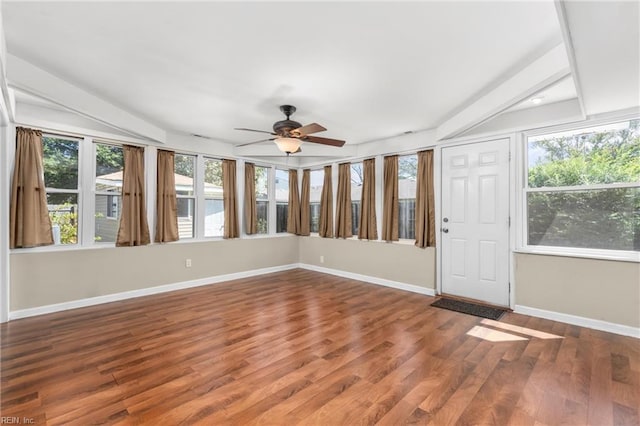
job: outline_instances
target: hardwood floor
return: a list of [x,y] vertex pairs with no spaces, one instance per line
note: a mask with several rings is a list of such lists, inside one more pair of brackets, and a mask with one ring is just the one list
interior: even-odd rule
[[285,424],[351,425],[356,424],[401,424],[638,425],[640,400],[640,340],[510,313],[498,323],[429,306],[433,298],[304,270],[295,270],[15,321],[2,325],[1,374],[1,415],[31,419],[37,424],[169,424]]

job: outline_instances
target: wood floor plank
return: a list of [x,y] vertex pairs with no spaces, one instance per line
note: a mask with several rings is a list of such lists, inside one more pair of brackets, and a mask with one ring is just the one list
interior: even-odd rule
[[[508,312],[500,322],[483,322],[480,318],[431,307],[431,297],[305,270],[283,272],[13,321],[0,326],[0,415],[32,419],[35,424],[68,425],[107,424],[116,425],[170,425],[181,424],[252,425],[451,424],[542,425],[568,424],[615,425],[638,425],[640,401],[640,340]],[[493,341],[468,334],[475,327],[502,332],[503,341]],[[511,324],[520,328],[500,328],[500,324]],[[550,334],[537,336],[535,330]]]

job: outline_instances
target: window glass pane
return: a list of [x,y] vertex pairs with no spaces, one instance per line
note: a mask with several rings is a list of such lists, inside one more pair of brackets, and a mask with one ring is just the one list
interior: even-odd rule
[[269,168],[256,166],[255,169],[255,180],[256,200],[268,200],[269,196],[268,191],[268,186]]
[[352,211],[352,231],[353,235],[357,235],[359,230],[360,208],[360,204],[362,192],[363,176],[363,162],[351,164],[351,189]]
[[187,195],[191,196],[194,195],[194,180],[195,156],[180,154],[175,154],[175,177],[176,191],[177,195]]
[[268,234],[269,203],[269,189],[268,191],[269,173],[270,169],[266,167],[255,166],[255,181],[256,199],[257,221],[257,234]]
[[178,219],[179,237],[180,239],[189,238],[193,238],[194,234],[194,214],[195,200],[192,198],[177,198],[177,211]]
[[268,234],[268,211],[269,201],[256,201],[257,219],[257,234]]
[[47,188],[64,189],[78,189],[78,150],[79,144],[77,140],[74,140],[51,136],[42,136],[43,145],[44,171],[45,184]]
[[222,161],[220,160],[205,158],[204,192],[206,198],[215,198],[222,199],[223,195],[222,181]]
[[96,178],[95,187],[97,192],[114,192],[121,193],[122,185],[124,161],[123,156],[123,150],[121,146],[96,143]]
[[280,233],[282,232],[286,232],[287,224],[288,206],[289,184],[289,180],[288,171],[276,169],[275,179],[276,179],[276,220],[276,232]]
[[57,245],[64,245],[77,244],[78,240],[78,194],[72,193],[48,193],[47,200],[49,214],[52,224],[54,243]]
[[222,236],[224,231],[224,209],[223,200],[221,199],[205,199],[205,237],[215,237]]
[[310,231],[315,233],[319,232],[320,203],[324,180],[324,172],[321,168],[320,170],[312,170],[310,173]]
[[119,195],[113,194],[115,195],[96,195],[95,200],[95,242],[115,242],[116,240],[122,203],[122,197]]
[[613,188],[600,190],[548,192],[531,192],[527,194],[528,226],[528,243],[534,245],[623,250],[640,250],[640,188]]
[[528,138],[528,184],[530,188],[571,186],[631,182],[640,182],[640,119],[620,123],[568,132],[532,137]]
[[417,155],[408,155],[399,157],[398,166],[398,173],[399,177],[398,186],[399,208],[399,239],[415,239],[415,205],[416,187],[417,165]]

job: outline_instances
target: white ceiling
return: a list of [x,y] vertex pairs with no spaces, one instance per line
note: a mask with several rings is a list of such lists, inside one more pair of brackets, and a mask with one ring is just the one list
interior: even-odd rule
[[283,118],[277,107],[283,103],[297,105],[298,111],[292,118],[304,124],[316,121],[329,129],[320,136],[346,139],[348,143],[360,143],[410,131],[434,128],[563,40],[553,0],[529,2],[476,2],[268,3],[216,2],[110,3],[2,2],[8,52],[165,129],[200,134],[237,144],[256,139],[256,134],[233,131],[234,126],[269,130],[273,122]]
[[[516,104],[506,111],[512,111],[521,110],[554,103],[570,99],[573,99],[577,97],[577,93],[573,77],[569,76],[562,79],[556,83],[542,90],[537,92],[532,96]],[[541,101],[537,104],[532,101],[537,98]]]
[[[576,65],[588,112],[639,105],[623,86],[638,79],[637,52],[609,47],[608,66],[599,65],[598,55],[614,42],[626,49],[637,47],[638,27],[631,24],[638,5],[633,2],[619,4],[568,2],[565,8],[570,31],[564,31],[553,0],[501,2],[251,2],[1,2],[8,52],[163,129],[188,134],[199,134],[237,145],[261,138],[259,134],[232,130],[235,126],[269,130],[273,122],[284,119],[277,106],[291,103],[299,109],[292,118],[302,123],[317,122],[330,129],[318,136],[346,139],[348,144],[357,144],[413,131],[436,128],[488,94],[569,37],[576,51]],[[575,79],[569,76],[543,89],[546,103],[577,97]],[[615,90],[607,92],[602,72],[619,76]],[[529,107],[528,98],[508,106],[515,110]],[[594,107],[600,97],[605,96],[604,106]],[[627,67],[616,74],[611,68]]]

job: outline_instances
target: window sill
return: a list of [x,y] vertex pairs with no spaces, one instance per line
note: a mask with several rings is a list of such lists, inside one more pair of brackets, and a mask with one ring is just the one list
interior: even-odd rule
[[[115,246],[115,243],[104,242],[102,243],[98,242],[88,246],[83,246],[78,244],[72,245],[56,245],[26,248],[11,249],[9,254],[45,253],[62,252],[84,250],[108,249],[121,248]],[[228,241],[222,237],[206,237],[199,239],[190,238],[171,242],[163,243],[159,243],[153,242],[146,246],[140,246],[144,247],[165,245],[221,242]],[[295,235],[287,233],[280,233],[276,234],[244,235],[241,237],[232,240],[244,240],[259,239],[280,238],[295,237]]]
[[586,249],[578,250],[573,250],[561,248],[543,247],[525,247],[514,250],[514,253],[540,255],[580,258],[599,260],[618,261],[640,263],[640,253],[631,251],[616,251],[610,252],[598,250],[590,250]]

